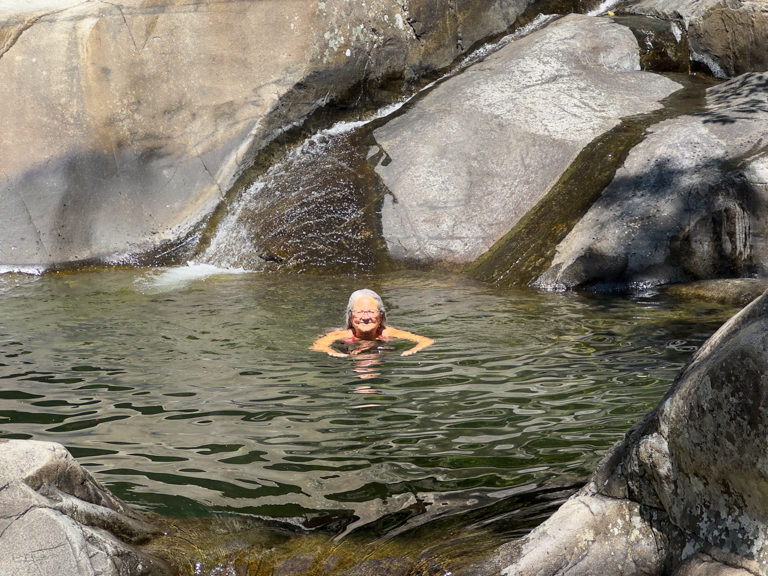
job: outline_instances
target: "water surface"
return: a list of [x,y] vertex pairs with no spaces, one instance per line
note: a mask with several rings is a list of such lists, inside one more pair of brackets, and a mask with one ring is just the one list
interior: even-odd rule
[[[0,436],[62,442],[103,484],[138,507],[177,517],[232,513],[284,519],[306,526],[355,527],[411,509],[412,515],[456,514],[506,500],[505,516],[532,504],[519,496],[583,483],[606,450],[659,400],[691,353],[736,310],[716,305],[686,304],[658,296],[638,298],[597,298],[576,294],[542,294],[528,290],[502,291],[452,275],[410,272],[368,279],[275,276],[192,266],[161,270],[107,270],[38,276],[0,275]],[[409,344],[400,342],[365,358],[333,358],[307,350],[313,339],[325,329],[340,326],[349,292],[365,286],[378,290],[388,305],[390,324],[435,338],[435,345],[411,357],[398,355]]]

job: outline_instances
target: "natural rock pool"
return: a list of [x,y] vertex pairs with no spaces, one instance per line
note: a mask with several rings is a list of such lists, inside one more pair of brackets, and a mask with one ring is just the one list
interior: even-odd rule
[[[171,517],[205,517],[219,514],[285,520],[308,528],[323,527],[340,534],[374,522],[379,532],[393,532],[439,517],[513,534],[522,533],[552,509],[542,505],[553,492],[562,497],[588,477],[605,451],[660,399],[692,352],[737,310],[731,306],[676,300],[662,294],[618,298],[495,289],[457,275],[406,271],[372,278],[282,276],[221,270],[201,265],[164,269],[109,269],[37,276],[0,274],[0,381],[0,436],[62,442],[106,487],[135,506]],[[435,345],[406,359],[398,353],[407,343],[365,358],[334,359],[307,349],[321,331],[340,325],[349,292],[365,286],[378,290],[388,306],[390,324],[435,338]]]

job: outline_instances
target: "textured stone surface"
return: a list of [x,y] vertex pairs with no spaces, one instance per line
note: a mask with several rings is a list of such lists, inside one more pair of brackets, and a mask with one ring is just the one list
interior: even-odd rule
[[711,557],[705,554],[696,554],[685,562],[678,570],[676,570],[673,576],[751,576],[753,573],[741,568],[733,567],[715,560]]
[[639,71],[638,44],[629,30],[606,19],[571,15],[508,45],[461,74],[442,83],[407,112],[373,132],[384,158],[376,169],[391,193],[385,198],[382,213],[383,233],[393,258],[464,263],[477,258],[513,226],[544,195],[588,142],[617,124],[622,116],[649,111],[659,107],[659,100],[681,87],[667,78]]
[[17,440],[0,440],[0,572],[1,576],[30,576],[64,574],[83,576],[165,575],[168,571],[162,563],[138,551],[132,546],[146,541],[157,533],[138,513],[128,508],[103,487],[59,444]]
[[344,98],[355,87],[389,78],[411,79],[426,71],[447,66],[476,40],[506,30],[529,0],[480,2],[370,0],[364,3],[341,0],[259,0],[209,1],[125,0],[118,2],[57,0],[21,2],[0,2],[0,171],[0,266],[37,267],[88,260],[130,260],[130,256],[183,241],[220,203],[240,172],[252,162],[255,154],[285,129],[335,98]]
[[[523,576],[564,574],[575,575],[651,575],[661,573],[666,552],[664,536],[655,530],[642,516],[638,504],[627,500],[618,500],[584,492],[579,497],[571,498],[546,522],[538,527],[520,542],[513,543],[497,551],[494,561],[502,576]],[[494,574],[490,565],[479,571],[474,568],[476,574]],[[519,559],[507,564],[508,558]]]
[[755,274],[762,276],[768,275],[768,230],[764,216],[768,206],[768,149],[764,140],[768,125],[768,73],[744,75],[708,90],[707,112],[666,121],[651,128],[643,142],[634,148],[600,198],[560,244],[549,269],[536,281],[536,285],[548,289],[567,289],[582,286],[594,286],[601,289],[641,288],[677,282]]

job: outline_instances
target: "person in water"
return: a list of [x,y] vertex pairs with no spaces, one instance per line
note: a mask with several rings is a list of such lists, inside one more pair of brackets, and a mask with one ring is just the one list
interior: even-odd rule
[[[406,356],[413,354],[432,344],[434,340],[430,338],[418,335],[386,325],[386,310],[380,296],[372,290],[363,289],[353,292],[349,299],[346,311],[346,329],[333,330],[318,338],[311,346],[311,350],[323,352],[335,357],[343,357],[369,350],[375,346],[377,342],[398,339],[403,339],[413,341],[416,345],[404,351],[401,355]],[[350,353],[341,352],[331,347],[339,341],[350,346],[361,344]]]

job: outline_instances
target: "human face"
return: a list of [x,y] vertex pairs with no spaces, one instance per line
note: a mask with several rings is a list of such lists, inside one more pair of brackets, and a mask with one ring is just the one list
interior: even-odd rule
[[351,318],[351,323],[353,331],[358,338],[375,338],[381,325],[381,315],[378,310],[378,305],[375,299],[367,295],[363,295],[356,299],[354,303]]

